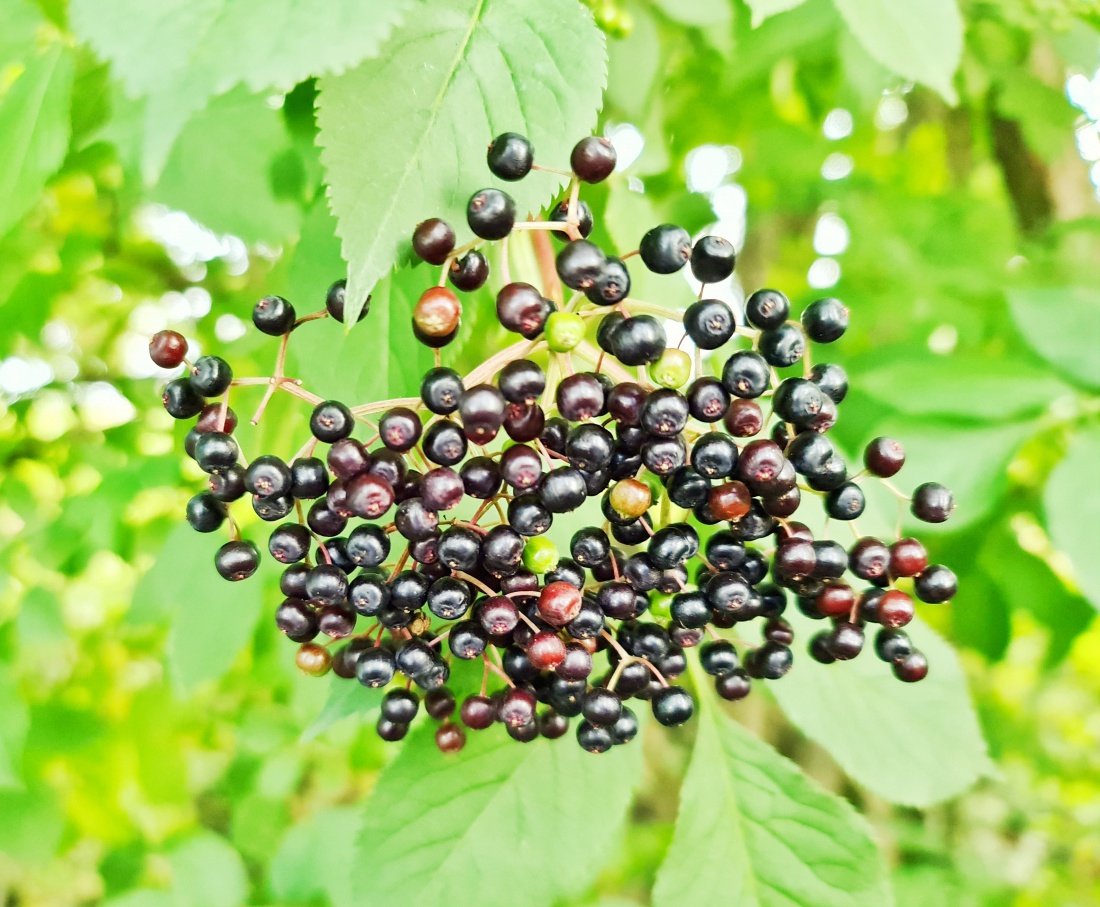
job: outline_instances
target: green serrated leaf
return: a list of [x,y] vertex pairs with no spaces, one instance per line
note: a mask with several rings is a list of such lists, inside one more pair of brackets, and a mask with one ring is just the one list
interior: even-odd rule
[[141,0],[76,0],[69,6],[74,31],[111,65],[131,96],[147,97],[146,121],[148,137],[144,170],[151,177],[158,173],[175,138],[191,114],[202,109],[210,98],[228,91],[241,83],[256,92],[272,88],[286,91],[310,76],[340,72],[377,52],[399,21],[412,0],[374,0],[370,3],[338,0],[319,5],[293,0],[167,0],[151,4]]
[[916,3],[899,0],[832,0],[848,26],[871,56],[894,73],[933,88],[952,104],[958,101],[952,81],[962,56],[964,25],[956,0],[926,0]]
[[289,356],[295,376],[302,379],[310,390],[326,398],[343,400],[351,405],[417,394],[421,378],[432,362],[431,352],[414,339],[411,326],[412,312],[417,299],[429,284],[426,268],[404,269],[379,284],[372,296],[370,311],[356,331],[344,333],[339,323],[329,320],[307,325],[295,333]]
[[746,0],[752,12],[751,24],[753,28],[757,28],[767,19],[773,16],[800,6],[806,0]]
[[[641,747],[633,744],[593,758],[569,739],[518,744],[498,729],[468,734],[467,747],[457,756],[440,755],[432,739],[434,727],[422,725],[383,772],[366,807],[356,850],[353,889],[359,902],[369,901],[375,907],[434,907],[451,899],[455,891],[476,892],[478,907],[539,907],[582,891],[596,876],[621,825],[642,770]],[[554,853],[554,872],[546,872],[547,847]]]
[[302,733],[303,743],[315,738],[338,722],[353,715],[364,716],[379,707],[385,690],[368,688],[353,679],[341,678],[333,674],[330,684],[329,694],[321,713]]
[[179,137],[155,187],[150,192],[151,199],[184,211],[216,233],[232,233],[247,241],[265,240],[276,242],[296,233],[300,220],[300,208],[289,202],[275,200],[269,171],[278,153],[290,145],[281,117],[260,98],[241,88],[214,100],[208,108],[192,117]]
[[1046,523],[1054,544],[1070,558],[1081,593],[1096,607],[1100,607],[1100,487],[1092,478],[1100,461],[1100,429],[1093,427],[1078,433],[1073,439],[1067,455],[1055,468],[1047,482],[1043,499]]
[[651,903],[656,907],[789,907],[802,904],[818,907],[888,907],[893,901],[884,863],[873,842],[869,828],[847,802],[820,789],[795,765],[705,701],[701,704],[698,731],[681,794],[680,807],[671,847],[658,873]]
[[864,394],[895,410],[916,415],[943,415],[962,419],[1001,421],[1039,413],[1060,397],[1073,393],[1072,389],[1047,371],[1012,360],[959,356],[949,357],[909,356],[854,374],[853,383]]
[[0,101],[0,188],[0,235],[8,231],[38,199],[47,181],[64,160],[70,136],[70,103],[73,79],[73,63],[71,50],[56,42],[50,49],[28,61],[24,70]]
[[1021,335],[1028,344],[1060,373],[1090,388],[1100,388],[1100,345],[1095,341],[1100,335],[1100,290],[1082,286],[1058,288],[1024,288],[1009,290],[1007,295],[1012,316]]
[[[889,802],[923,808],[958,795],[990,770],[986,747],[968,695],[965,677],[953,649],[917,618],[906,628],[917,647],[926,655],[930,666],[927,678],[918,684],[904,684],[895,678],[890,668],[869,651],[851,662],[823,665],[804,655],[789,675],[768,687],[787,716],[800,731],[826,749],[851,778]],[[797,638],[808,640],[821,625],[788,610]]]
[[539,210],[561,184],[561,177],[535,171],[521,182],[504,184],[492,178],[485,165],[485,146],[495,135],[508,130],[526,134],[534,146],[536,162],[559,168],[567,165],[572,145],[592,128],[606,76],[604,39],[586,8],[572,0],[427,0],[420,12],[379,55],[346,74],[321,80],[318,107],[319,136],[332,209],[338,218],[344,257],[349,263],[348,310],[351,325],[360,303],[407,249],[415,224],[432,215],[447,219],[465,241],[465,204],[472,193],[488,185],[503,185],[515,199],[519,215]]

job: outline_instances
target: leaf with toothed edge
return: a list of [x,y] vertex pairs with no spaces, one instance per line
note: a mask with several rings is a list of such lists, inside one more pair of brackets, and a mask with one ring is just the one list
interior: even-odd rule
[[[432,740],[435,725],[427,722],[412,734],[397,757],[383,771],[365,808],[355,855],[352,884],[358,903],[368,902],[375,907],[436,907],[456,891],[474,892],[478,907],[539,907],[582,892],[594,880],[623,821],[643,769],[642,748],[638,741],[597,756],[582,751],[573,739],[537,740],[523,745],[509,738],[502,727],[467,734],[467,744],[460,754],[442,755]],[[547,852],[553,853],[555,871],[546,871]]]
[[495,135],[508,130],[526,134],[533,144],[536,164],[559,168],[566,166],[573,143],[592,129],[606,78],[605,41],[587,9],[575,0],[429,0],[379,55],[343,75],[321,79],[318,106],[319,135],[331,206],[339,222],[344,257],[349,263],[347,324],[353,325],[360,305],[375,285],[408,251],[410,235],[418,222],[437,215],[454,225],[460,244],[466,240],[465,205],[471,194],[487,186],[501,186],[515,199],[518,215],[538,211],[562,185],[562,177],[538,170],[519,183],[504,183],[491,176],[485,162],[486,146]]

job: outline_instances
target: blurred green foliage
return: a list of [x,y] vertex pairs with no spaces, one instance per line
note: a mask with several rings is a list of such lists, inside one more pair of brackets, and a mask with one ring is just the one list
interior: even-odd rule
[[[395,760],[362,717],[373,705],[353,690],[301,676],[267,616],[279,598],[273,575],[229,589],[205,565],[214,547],[180,523],[200,474],[181,455],[183,431],[161,411],[145,340],[166,325],[227,356],[238,374],[268,375],[275,345],[241,328],[258,296],[279,291],[309,312],[346,267],[328,206],[314,114],[316,83],[385,50],[389,32],[426,15],[412,3],[334,4],[311,27],[257,5],[0,0],[0,621],[0,887],[6,904],[219,907],[353,903],[354,838],[382,766],[376,839],[360,890],[387,864],[386,819],[408,809],[401,792],[425,770],[411,744]],[[633,249],[642,225],[663,220],[744,231],[738,274],[742,287],[779,286],[798,303],[833,292],[852,308],[854,325],[835,351],[854,383],[836,434],[850,451],[880,433],[900,438],[910,453],[906,487],[934,477],[955,488],[958,517],[930,537],[932,555],[957,569],[962,591],[950,608],[923,607],[921,616],[959,649],[992,762],[951,763],[969,712],[908,709],[905,689],[848,749],[811,743],[878,691],[849,673],[829,687],[788,685],[731,713],[863,813],[887,858],[898,905],[1072,905],[1100,903],[1100,635],[1092,621],[1100,599],[1100,309],[1100,210],[1088,167],[1099,155],[1100,86],[1091,81],[1091,108],[1078,100],[1100,65],[1100,16],[1086,0],[896,2],[892,0],[598,0],[590,5],[608,37],[608,80],[599,129],[644,141],[636,163],[591,193],[600,238]],[[689,763],[693,735],[646,731],[645,762],[626,773],[639,790],[623,827],[626,800],[607,801],[605,824],[570,842],[571,867],[532,864],[522,902],[614,905],[727,903],[691,871],[702,840],[676,821],[680,780],[688,770],[685,801],[707,797]],[[410,302],[431,277],[406,267],[376,287],[369,321],[345,337],[327,322],[292,345],[290,366],[319,392],[362,400],[411,391],[421,366],[405,330]],[[244,449],[291,452],[305,425],[299,409],[277,400],[258,428],[241,430]],[[458,360],[470,366],[504,341],[485,293],[467,311]],[[719,764],[721,750],[758,747],[716,711],[696,733],[734,792],[745,763]],[[394,88],[374,119],[366,97],[360,169],[387,150],[387,115],[419,101]],[[485,146],[491,125],[449,108],[464,148]],[[463,165],[443,189],[458,203],[487,179]],[[380,873],[407,897],[473,895],[426,879],[411,893]],[[345,254],[360,255],[370,224],[342,232]],[[541,751],[501,775],[540,778]],[[703,186],[699,156],[716,152],[725,169]],[[550,122],[565,148],[589,124]],[[660,301],[675,307],[685,288],[659,284]],[[801,791],[802,776],[778,774],[779,788]],[[530,16],[555,16],[552,3],[531,3]],[[844,903],[877,903],[874,887]],[[832,798],[820,809],[849,821]]]

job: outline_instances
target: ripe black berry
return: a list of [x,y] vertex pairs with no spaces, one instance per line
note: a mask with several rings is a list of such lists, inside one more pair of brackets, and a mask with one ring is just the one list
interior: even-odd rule
[[690,719],[694,712],[694,703],[689,693],[681,687],[675,686],[662,687],[656,692],[651,701],[651,705],[655,719],[662,725],[670,727],[677,726],[684,723]]
[[696,243],[692,251],[690,261],[692,272],[696,279],[705,284],[722,282],[732,274],[735,266],[735,252],[733,246],[724,238],[716,236],[704,236]]
[[282,297],[273,295],[262,297],[253,308],[252,319],[254,324],[262,333],[274,336],[280,336],[290,331],[296,321],[296,313],[292,304]]
[[800,361],[805,352],[805,337],[800,329],[791,324],[782,324],[762,333],[759,340],[759,351],[768,364],[778,368],[788,367]]
[[595,287],[605,267],[607,260],[603,251],[597,245],[581,238],[566,244],[558,254],[556,260],[556,270],[563,283],[570,288],[577,290],[586,290]]
[[949,518],[955,507],[953,496],[949,489],[937,483],[929,482],[919,486],[914,490],[911,506],[911,512],[917,519],[931,523],[943,523]]
[[472,292],[483,286],[488,278],[490,269],[487,258],[479,250],[472,250],[452,260],[448,270],[448,278],[455,288],[464,292]]
[[316,405],[310,418],[310,429],[314,437],[325,443],[333,443],[349,436],[354,428],[354,419],[349,409],[342,402],[330,400]]
[[525,136],[512,132],[507,132],[498,136],[489,144],[487,152],[487,163],[490,170],[494,175],[507,181],[520,180],[529,173],[533,164],[533,148]]
[[259,550],[252,542],[245,540],[234,540],[224,544],[218,549],[214,560],[217,571],[223,578],[232,581],[239,581],[252,576],[258,568],[260,560]]
[[790,312],[790,304],[788,298],[779,291],[767,289],[761,289],[750,295],[745,304],[745,316],[750,325],[761,330],[769,330],[777,327],[786,321]]
[[186,519],[190,526],[197,531],[205,533],[217,530],[225,520],[227,511],[223,502],[210,492],[201,492],[190,499],[186,508]]
[[684,312],[683,321],[685,331],[698,348],[709,350],[715,349],[725,344],[734,334],[736,326],[733,314],[728,305],[718,300],[704,299],[694,303]]
[[807,336],[813,341],[821,343],[830,343],[840,338],[847,329],[849,321],[849,310],[836,298],[824,298],[811,303],[802,313],[801,320]]
[[[344,323],[346,295],[346,279],[339,279],[331,285],[326,295],[326,309],[331,317],[340,323]],[[362,320],[369,311],[370,303],[369,295],[358,317],[357,322]]]
[[514,200],[505,192],[490,187],[475,193],[470,199],[467,206],[467,224],[475,235],[485,240],[500,240],[510,233],[515,222],[516,212]]
[[615,150],[610,141],[605,138],[596,136],[588,136],[577,143],[572,151],[570,159],[571,168],[580,180],[589,183],[597,183],[608,177],[614,170],[617,158]]
[[233,374],[231,367],[224,359],[216,356],[205,355],[198,358],[192,365],[190,375],[191,385],[197,393],[205,397],[217,397],[224,393],[228,388],[232,380]]
[[442,265],[453,250],[455,245],[455,234],[453,228],[446,222],[438,218],[431,218],[420,223],[416,228],[413,235],[413,249],[417,256],[430,264],[437,265]]

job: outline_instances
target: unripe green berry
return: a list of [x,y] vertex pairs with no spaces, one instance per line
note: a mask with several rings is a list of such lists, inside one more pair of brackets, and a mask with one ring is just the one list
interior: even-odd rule
[[690,378],[692,367],[691,357],[685,352],[675,349],[666,349],[659,359],[649,366],[649,374],[652,380],[659,386],[671,389],[678,389],[684,386]]
[[671,617],[671,604],[673,596],[670,594],[653,593],[650,597],[650,602],[648,612],[650,616],[659,620],[669,620]]
[[554,312],[548,317],[545,328],[545,336],[549,349],[554,352],[565,353],[574,349],[582,342],[585,336],[585,322],[579,315],[569,312]]
[[535,536],[527,540],[523,554],[523,564],[525,568],[533,573],[541,575],[554,570],[559,562],[560,556],[558,549],[554,542],[544,536]]

